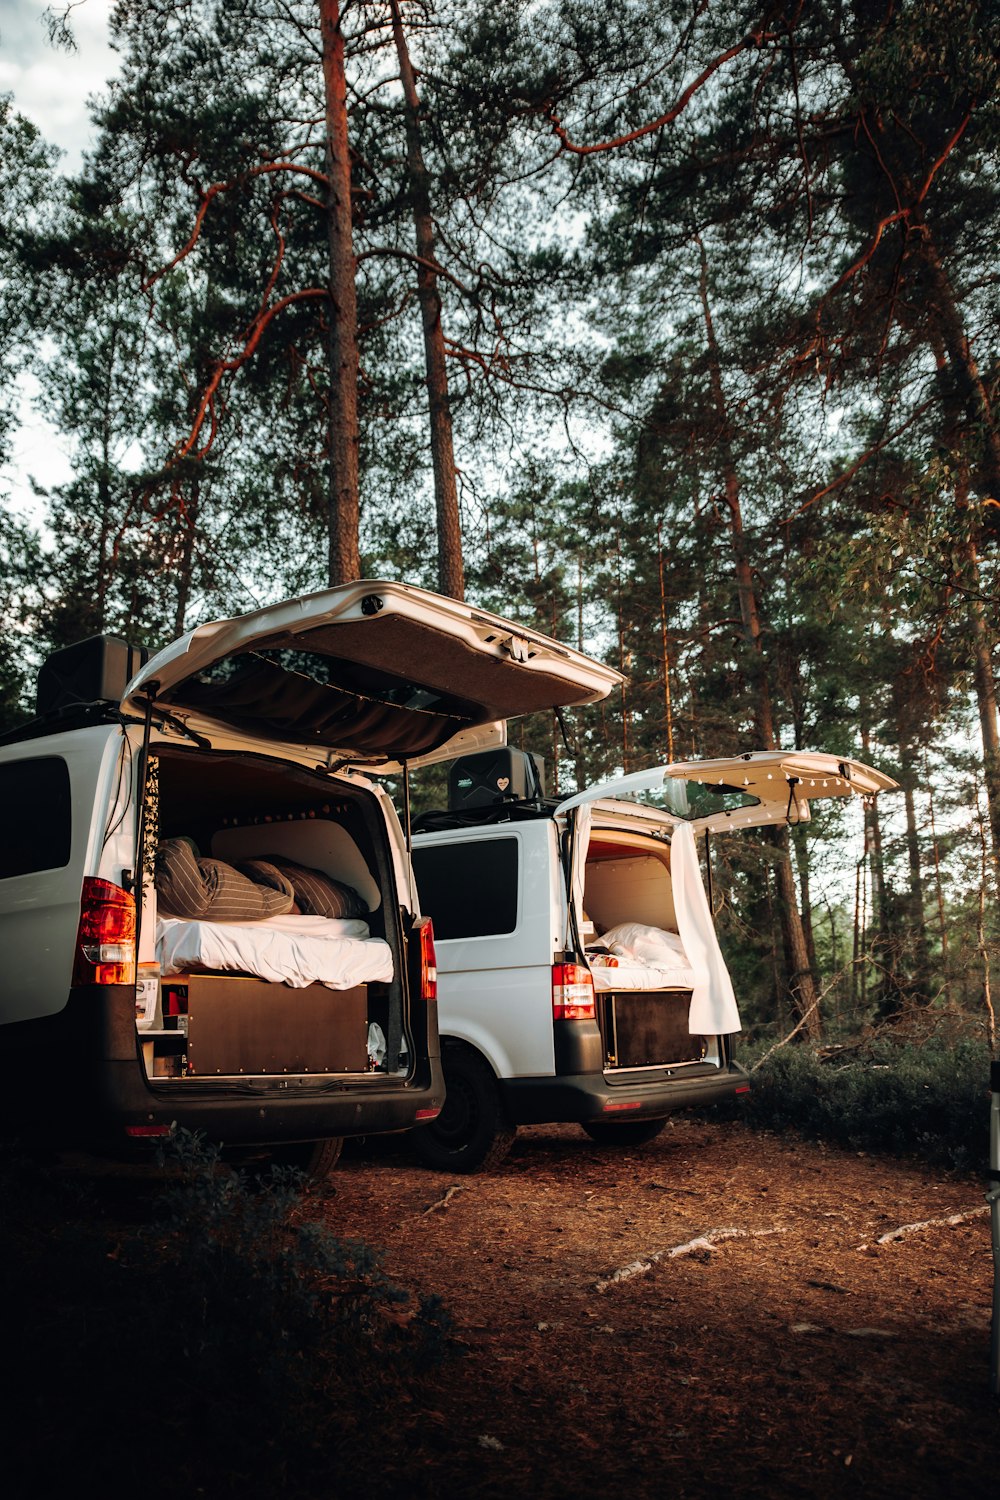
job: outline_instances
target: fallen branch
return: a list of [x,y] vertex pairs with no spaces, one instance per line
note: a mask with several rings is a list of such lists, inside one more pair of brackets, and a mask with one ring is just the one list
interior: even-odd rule
[[755,1071],[776,1051],[788,1044],[807,1023],[811,1015],[816,1011],[823,996],[822,995],[810,1005],[790,1032],[777,1042],[772,1045],[752,1066],[751,1073]]
[[452,1184],[446,1191],[441,1198],[435,1201],[424,1210],[422,1216],[438,1210],[443,1210],[447,1205],[452,1196],[461,1191],[468,1185],[465,1184]]
[[680,1258],[701,1251],[711,1251],[714,1245],[724,1240],[736,1238],[754,1238],[768,1236],[785,1232],[782,1228],[750,1230],[733,1227],[726,1227],[713,1230],[669,1249],[652,1253],[646,1259],[639,1259],[594,1282],[594,1288],[599,1292],[604,1292],[612,1286],[648,1273],[656,1263]]
[[[971,1210],[940,1218],[935,1218],[903,1225],[878,1237],[873,1245],[882,1245],[901,1240],[907,1235],[922,1230],[939,1227],[952,1227],[988,1214],[990,1210],[988,1204]],[[871,1244],[865,1243],[856,1247],[859,1252],[872,1248]]]

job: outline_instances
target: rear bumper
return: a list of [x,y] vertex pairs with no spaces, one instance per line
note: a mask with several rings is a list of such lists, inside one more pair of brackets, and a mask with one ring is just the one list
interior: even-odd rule
[[660,1074],[649,1082],[608,1083],[603,1073],[567,1075],[544,1078],[500,1079],[499,1084],[511,1120],[517,1125],[567,1122],[580,1123],[598,1120],[621,1121],[661,1118],[678,1109],[728,1100],[749,1090],[749,1077],[744,1069],[732,1061],[720,1069],[708,1064],[677,1071],[670,1079]]
[[62,1143],[123,1143],[136,1128],[164,1127],[203,1131],[211,1140],[228,1145],[269,1144],[406,1130],[418,1123],[417,1112],[440,1110],[446,1097],[435,1024],[429,1037],[426,1007],[417,1007],[426,1034],[414,1036],[419,1058],[410,1078],[391,1081],[375,1073],[298,1084],[290,1079],[268,1084],[246,1080],[231,1085],[193,1079],[147,1080],[134,1021],[134,991],[125,987],[95,987],[71,993],[65,1010],[41,1020],[3,1027],[0,1038],[3,1075],[21,1085],[7,1092],[2,1104],[7,1123],[20,1133],[39,1132]]

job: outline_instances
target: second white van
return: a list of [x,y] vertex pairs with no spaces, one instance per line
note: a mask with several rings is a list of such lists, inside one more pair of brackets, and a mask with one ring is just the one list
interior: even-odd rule
[[806,821],[814,797],[871,797],[896,784],[869,766],[827,754],[767,752],[654,767],[560,800],[541,796],[534,770],[521,752],[509,750],[463,757],[451,769],[448,808],[417,819],[413,857],[422,903],[435,922],[440,1029],[447,1098],[441,1114],[411,1137],[415,1152],[431,1167],[462,1172],[501,1162],[521,1124],[576,1121],[598,1143],[621,1146],[642,1144],[658,1135],[672,1110],[738,1096],[750,1085],[732,1050],[741,1025],[732,983],[717,935],[698,850],[712,833]]

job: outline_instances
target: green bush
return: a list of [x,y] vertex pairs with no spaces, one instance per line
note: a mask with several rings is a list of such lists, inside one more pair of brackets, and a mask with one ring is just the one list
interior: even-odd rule
[[[884,1038],[867,1043],[856,1051],[820,1052],[805,1045],[786,1045],[754,1069],[746,1113],[749,1123],[770,1129],[794,1128],[807,1135],[847,1147],[921,1158],[928,1162],[964,1170],[984,1170],[988,1156],[989,1082],[990,1055],[985,1045],[970,1041],[949,1045],[930,1040],[918,1045]],[[742,1052],[741,1060],[753,1069],[753,1058]]]
[[165,1176],[72,1178],[55,1163],[41,1163],[16,1150],[0,1152],[0,1190],[9,1209],[0,1227],[0,1270],[12,1292],[5,1325],[6,1353],[18,1379],[6,1405],[10,1438],[4,1455],[13,1493],[48,1494],[85,1456],[92,1487],[114,1491],[135,1483],[148,1500],[191,1494],[255,1496],[289,1491],[301,1496],[340,1493],[373,1442],[382,1456],[406,1454],[411,1421],[429,1369],[449,1350],[449,1321],[436,1298],[415,1298],[388,1279],[375,1252],[363,1242],[342,1240],[310,1217],[301,1174],[277,1168],[259,1177],[231,1171],[201,1139],[182,1134],[166,1154]]

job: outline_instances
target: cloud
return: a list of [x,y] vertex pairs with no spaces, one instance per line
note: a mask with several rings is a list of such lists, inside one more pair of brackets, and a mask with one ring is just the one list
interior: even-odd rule
[[75,173],[92,137],[87,101],[91,96],[102,92],[109,78],[117,71],[119,60],[108,43],[108,23],[113,0],[83,0],[72,12],[71,23],[77,46],[75,53],[56,49],[49,42],[45,19],[47,4],[37,0],[4,0],[0,21],[0,92],[13,94],[15,107],[38,127],[45,139],[64,150],[63,169]]

